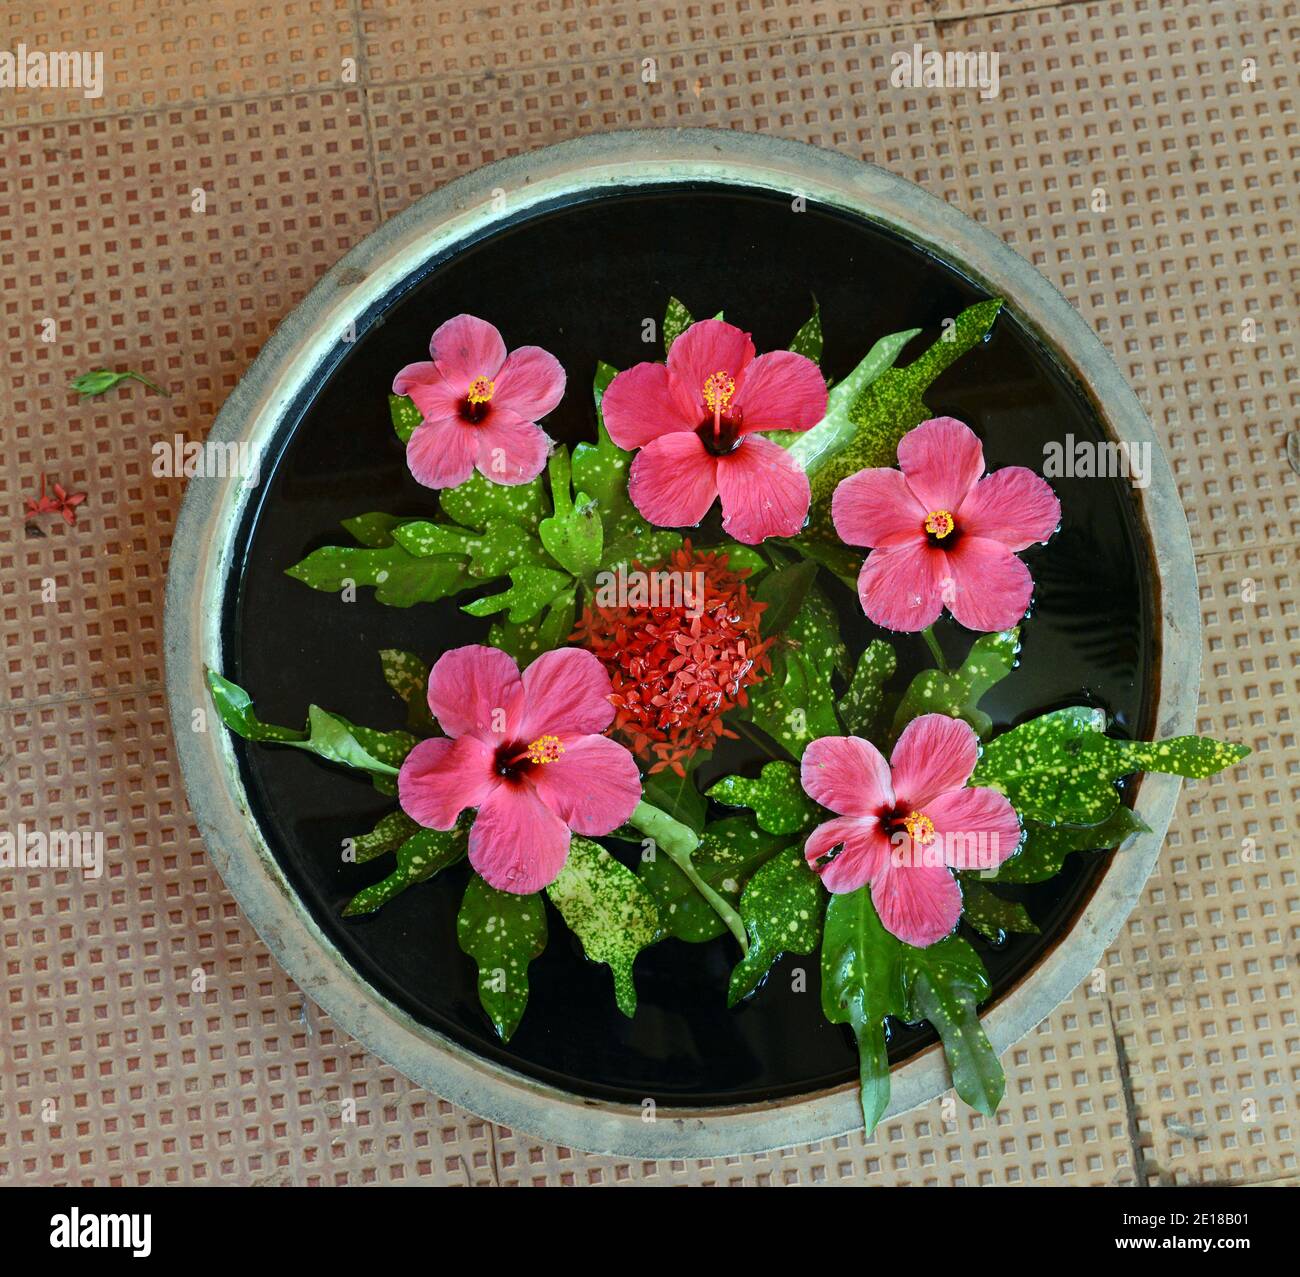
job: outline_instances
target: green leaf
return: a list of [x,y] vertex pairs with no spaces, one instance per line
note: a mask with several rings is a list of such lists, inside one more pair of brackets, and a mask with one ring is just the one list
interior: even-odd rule
[[654,899],[639,878],[596,843],[573,834],[567,862],[554,882],[547,889],[547,894],[573,932],[578,936],[589,959],[609,965],[613,976],[616,1002],[621,1012],[630,1018],[635,1014],[637,1002],[632,970],[637,954],[656,939],[660,925]]
[[396,776],[399,762],[417,741],[404,731],[384,733],[356,727],[314,705],[309,707],[308,729],[304,731],[262,723],[253,712],[251,698],[236,684],[209,670],[207,674],[208,686],[219,714],[225,724],[243,738],[254,741],[281,744],[314,753],[327,760],[378,776]]
[[752,594],[755,600],[766,605],[761,618],[760,632],[764,637],[784,632],[799,614],[817,573],[817,564],[804,560],[788,566],[782,566],[764,576]]
[[[669,769],[645,777],[643,784],[644,800],[699,834],[703,829],[706,821],[707,805],[705,797],[698,789],[693,772],[689,770],[681,777]],[[698,755],[691,761],[696,765],[706,760]]]
[[520,1023],[529,995],[528,966],[544,951],[548,937],[545,905],[541,894],[518,895],[499,891],[489,886],[477,873],[470,878],[457,919],[457,934],[460,948],[476,961],[480,1002],[502,1040],[508,1041]]
[[555,569],[523,566],[510,571],[511,587],[502,593],[475,600],[462,606],[463,611],[473,616],[482,617],[506,611],[510,622],[522,622],[531,620],[567,586],[571,579],[567,573]]
[[922,949],[900,943],[903,981],[907,1002],[906,1019],[929,1021],[939,1033],[957,1094],[969,1105],[989,1117],[995,1112],[1005,1090],[1005,1075],[977,1016],[976,1005],[990,994],[989,978],[976,951],[962,938],[954,936]]
[[[690,858],[698,876],[732,908],[738,903],[743,885],[757,868],[772,857],[788,841],[755,828],[746,817],[736,816],[708,824]],[[725,933],[726,923],[669,855],[658,849],[651,860],[643,857],[637,871],[656,901],[662,934],[693,943],[705,942]]]
[[420,602],[433,602],[454,594],[470,585],[465,561],[458,557],[415,558],[397,544],[382,548],[323,547],[286,571],[288,575],[319,591],[338,592],[350,586],[374,586],[376,600],[387,605],[404,608]]
[[600,564],[603,545],[603,527],[596,503],[584,493],[578,493],[576,506],[570,491],[570,458],[567,448],[559,447],[551,454],[548,467],[554,510],[554,515],[539,522],[540,540],[553,559],[579,580],[586,580]]
[[662,335],[665,357],[670,351],[672,345],[682,332],[694,322],[691,314],[684,304],[675,297],[670,296],[666,309],[662,325]]
[[438,734],[439,730],[429,707],[427,693],[430,667],[413,653],[397,649],[380,650],[381,667],[384,678],[390,688],[407,705],[407,728],[414,733],[426,736]]
[[422,829],[401,843],[397,850],[397,867],[388,876],[357,893],[343,910],[343,916],[350,917],[373,912],[411,886],[427,880],[443,869],[459,861],[466,853],[468,823],[463,823],[448,831]]
[[547,605],[544,611],[527,621],[515,622],[497,619],[489,629],[489,643],[507,652],[515,658],[522,670],[542,653],[564,645],[574,628],[576,593],[574,588],[560,591]]
[[896,668],[896,655],[892,645],[882,640],[873,640],[862,653],[848,690],[839,703],[839,715],[845,729],[851,734],[875,741],[883,728],[884,684],[894,675]]
[[1005,899],[990,890],[974,875],[959,875],[962,881],[963,918],[991,943],[1001,944],[1009,932],[1037,934],[1039,929],[1029,916],[1023,904]]
[[793,835],[811,827],[818,819],[822,809],[804,793],[797,766],[783,761],[773,761],[764,765],[757,780],[737,775],[726,777],[714,784],[708,791],[709,797],[727,805],[750,808],[754,812],[756,822],[761,829],[777,835]]
[[1014,883],[1032,883],[1046,880],[1060,872],[1066,857],[1071,851],[1110,850],[1120,848],[1134,833],[1150,831],[1148,825],[1128,807],[1120,805],[1099,825],[1083,827],[1063,825],[1055,827],[1046,826],[1034,821],[1025,821],[1026,838],[1018,853],[1005,861],[993,876],[979,875],[986,881]]
[[804,356],[819,364],[821,359],[823,348],[823,336],[819,304],[814,296],[812,315],[797,331],[789,346],[790,351]]
[[885,1017],[906,1018],[906,998],[901,976],[902,943],[884,929],[871,902],[868,886],[855,892],[831,896],[826,911],[821,952],[821,992],[823,1013],[830,1023],[850,1025],[857,1042],[860,1061],[860,1098],[866,1134],[871,1135],[889,1105],[890,1083]]
[[797,846],[779,854],[756,871],[740,895],[739,909],[751,943],[748,954],[734,969],[729,983],[728,1006],[732,1007],[756,988],[783,951],[807,955],[816,947],[821,935],[824,892],[819,878],[807,866],[801,847]]
[[1002,632],[985,634],[976,640],[960,669],[947,673],[933,668],[924,670],[916,676],[902,697],[894,717],[892,734],[895,739],[910,720],[927,713],[940,713],[966,721],[983,740],[992,728],[992,719],[977,707],[979,700],[1013,668],[1019,647],[1019,628]]
[[422,422],[423,418],[420,411],[409,397],[389,393],[388,400],[391,421],[396,434],[403,445],[407,444],[415,430]]
[[441,508],[454,522],[464,527],[485,531],[493,520],[512,523],[534,532],[548,511],[543,483],[540,476],[524,484],[506,485],[493,483],[477,471],[456,488],[444,489],[440,495]]
[[170,393],[142,374],[132,370],[115,371],[100,369],[80,375],[70,383],[70,388],[84,398],[101,395],[124,380],[136,380],[166,397],[170,397]]
[[991,787],[1005,793],[1022,816],[1049,824],[1096,825],[1108,818],[1120,804],[1114,780],[1140,769],[1202,779],[1237,763],[1250,752],[1246,747],[1188,735],[1157,743],[1116,740],[1104,735],[1105,716],[1102,711],[1076,706],[1046,714],[1004,733],[988,743],[971,779],[971,785]]
[[362,546],[373,548],[383,548],[394,544],[394,531],[409,521],[401,517],[381,512],[372,512],[343,520],[341,524]]
[[397,850],[405,840],[419,831],[420,826],[403,811],[399,809],[390,812],[381,818],[370,833],[356,837],[353,842],[356,863],[364,863],[381,855]]

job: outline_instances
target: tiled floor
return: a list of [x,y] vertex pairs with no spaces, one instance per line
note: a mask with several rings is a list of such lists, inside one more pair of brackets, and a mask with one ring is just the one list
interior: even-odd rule
[[[0,876],[0,1182],[531,1183],[1079,1183],[1257,1181],[1295,1177],[1297,889],[1292,829],[1300,784],[1295,725],[1300,488],[1283,449],[1296,418],[1298,8],[1294,0],[1088,2],[743,0],[724,6],[510,0],[484,7],[395,0],[77,0],[34,3],[0,13],[0,48],[104,49],[107,86],[98,101],[60,92],[0,93],[0,499],[13,512],[43,471],[90,496],[78,526],[29,539],[13,517],[0,523],[0,821],[106,830],[108,870],[98,882],[18,872]],[[166,552],[183,484],[151,475],[149,444],[179,434],[196,439],[275,325],[348,247],[420,195],[486,161],[591,131],[684,124],[765,131],[826,146],[894,168],[988,224],[1056,283],[1109,344],[1166,443],[1198,548],[1206,643],[1202,727],[1252,744],[1250,765],[1186,789],[1160,868],[1107,960],[1107,995],[1080,993],[1007,1054],[1008,1100],[994,1121],[921,1109],[862,1137],[718,1163],[628,1163],[546,1146],[468,1115],[411,1086],[332,1027],[275,966],[213,871],[187,815],[161,693],[161,618]],[[888,54],[913,44],[1001,53],[1001,94],[891,88]],[[166,400],[134,385],[81,404],[64,390],[71,373],[103,363],[136,366],[171,390]]]

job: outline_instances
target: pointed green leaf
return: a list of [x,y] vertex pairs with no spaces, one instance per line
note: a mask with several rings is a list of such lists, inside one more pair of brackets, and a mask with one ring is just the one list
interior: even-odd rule
[[443,490],[440,495],[441,508],[452,521],[464,527],[484,531],[493,520],[513,523],[534,532],[541,519],[549,512],[541,476],[526,483],[515,485],[496,484],[476,471],[468,480],[454,488]]
[[819,878],[808,867],[800,845],[777,854],[754,873],[741,894],[739,907],[750,941],[749,953],[734,969],[729,983],[728,1006],[733,1006],[756,988],[783,952],[810,954],[820,940],[825,893]]
[[987,881],[1026,883],[1043,881],[1059,873],[1068,854],[1073,851],[1107,851],[1119,848],[1136,832],[1150,832],[1147,825],[1131,808],[1120,805],[1102,824],[1084,827],[1063,825],[1052,828],[1033,821],[1025,821],[1026,838],[1019,852],[1004,862],[991,878],[981,875]]
[[480,1002],[502,1040],[508,1041],[520,1023],[529,996],[528,965],[544,951],[548,937],[545,905],[541,894],[516,895],[491,888],[477,873],[471,875],[457,919],[457,934],[460,948],[474,960],[478,969],[478,987]]
[[760,622],[761,633],[764,637],[785,632],[800,613],[817,573],[817,564],[804,560],[788,566],[782,566],[764,576],[753,592],[753,598],[765,605]]
[[540,539],[552,558],[579,580],[586,580],[600,564],[603,545],[603,527],[596,503],[584,493],[578,493],[576,504],[570,492],[570,458],[567,448],[559,447],[550,456],[548,471],[555,513],[539,523]]
[[805,794],[800,780],[799,769],[790,762],[774,761],[764,765],[757,780],[737,775],[722,778],[708,790],[708,796],[721,803],[753,810],[758,827],[776,835],[793,835],[809,828],[819,819],[822,809]]
[[420,411],[409,397],[396,395],[389,393],[388,400],[391,421],[397,437],[405,446],[416,429],[423,421]]
[[838,708],[840,717],[846,732],[875,741],[881,732],[885,697],[884,684],[894,675],[896,668],[896,655],[892,646],[884,640],[873,640],[862,653],[850,685]]
[[360,545],[371,548],[381,548],[393,545],[395,530],[410,521],[401,517],[382,512],[370,512],[341,521],[341,525],[357,540]]
[[1003,898],[990,890],[973,874],[959,875],[962,881],[963,919],[988,940],[996,944],[1002,943],[1009,932],[1037,934],[1040,929],[1033,922],[1023,904]]
[[399,809],[390,812],[380,819],[371,832],[356,837],[353,841],[356,863],[364,863],[379,856],[396,850],[409,838],[419,831],[420,826]]
[[820,364],[823,348],[823,335],[819,305],[814,296],[812,316],[797,331],[789,346],[790,351],[805,356],[814,362]]
[[349,586],[374,586],[377,602],[405,609],[419,602],[433,602],[458,592],[473,583],[467,578],[466,562],[458,557],[436,557],[417,559],[399,546],[393,545],[386,548],[323,547],[286,571],[288,575],[319,591],[338,592]]
[[438,734],[439,730],[428,705],[427,692],[430,666],[413,653],[397,649],[384,649],[379,652],[383,676],[389,687],[407,705],[407,729],[422,736]]
[[506,611],[510,622],[521,622],[533,619],[572,580],[567,573],[553,569],[523,566],[510,571],[511,588],[501,593],[476,600],[463,606],[462,610],[471,615],[481,617]]
[[1019,647],[1019,628],[986,634],[975,641],[961,667],[949,673],[934,669],[925,669],[915,677],[900,701],[894,718],[892,735],[895,740],[909,721],[925,713],[940,713],[966,721],[982,739],[986,737],[993,726],[990,717],[978,708],[978,701],[1013,668]]
[[665,356],[669,354],[672,345],[682,332],[694,322],[691,314],[684,304],[675,297],[669,297],[662,325],[662,337]]
[[568,860],[555,881],[547,889],[547,894],[568,925],[582,943],[587,958],[609,965],[613,977],[616,1002],[621,1012],[630,1018],[635,1014],[637,1001],[632,971],[636,955],[658,937],[659,921],[654,899],[637,876],[612,857],[602,846],[580,836],[572,835]]
[[466,854],[468,823],[461,823],[449,831],[422,829],[402,842],[397,849],[397,866],[388,876],[357,893],[342,912],[345,918],[373,912],[411,886],[427,880],[443,869],[459,861]]
[[576,592],[574,588],[560,591],[547,605],[545,610],[527,621],[519,622],[497,619],[489,629],[489,643],[514,656],[522,670],[543,653],[564,645],[574,629]]

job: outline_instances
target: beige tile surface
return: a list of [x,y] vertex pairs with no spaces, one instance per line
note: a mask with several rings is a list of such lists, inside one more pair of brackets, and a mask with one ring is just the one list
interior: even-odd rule
[[[0,873],[0,1184],[121,1182],[538,1184],[1137,1183],[1294,1179],[1297,1074],[1295,813],[1300,786],[1296,746],[1298,481],[1282,450],[1296,419],[1296,77],[1300,16],[1291,0],[1071,3],[941,0],[863,4],[761,0],[718,6],[516,0],[485,6],[380,0],[41,1],[0,14],[0,46],[105,50],[105,96],[30,92],[0,96],[0,498],[12,516],[44,472],[90,494],[77,526],[28,538],[15,516],[0,522],[0,821],[104,830],[108,867],[103,878]],[[892,167],[988,224],[1058,285],[1108,343],[1166,442],[1198,550],[1206,644],[1201,726],[1251,743],[1250,764],[1186,790],[1160,867],[1105,963],[1106,992],[1078,994],[1005,1056],[1009,1097],[994,1121],[960,1108],[948,1124],[937,1103],[861,1135],[752,1158],[640,1164],[556,1149],[474,1118],[413,1087],[334,1028],[275,965],[210,866],[185,807],[160,689],[163,577],[181,483],[151,476],[149,445],[177,434],[196,439],[271,331],[346,248],[420,195],[489,160],[595,130],[688,124],[757,130],[816,143]],[[912,45],[1001,54],[1002,94],[890,87],[889,52]],[[133,385],[82,405],[65,388],[71,374],[101,363],[136,366],[172,391],[166,400]]]

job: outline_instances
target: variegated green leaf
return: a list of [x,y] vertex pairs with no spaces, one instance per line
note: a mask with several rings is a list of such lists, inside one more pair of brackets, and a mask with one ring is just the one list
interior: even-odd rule
[[901,699],[894,717],[892,734],[895,739],[912,719],[927,713],[939,713],[966,721],[983,740],[992,728],[991,718],[978,708],[978,703],[991,687],[1009,674],[1014,665],[1019,646],[1019,628],[986,634],[975,641],[961,666],[950,673],[931,668],[917,674]]
[[764,765],[757,779],[734,775],[716,782],[708,791],[708,796],[723,804],[752,809],[759,828],[776,835],[793,835],[811,827],[818,819],[823,810],[805,794],[800,779],[799,770],[793,763],[774,761]]
[[1122,847],[1134,833],[1150,831],[1148,825],[1128,807],[1121,805],[1101,824],[1086,827],[1063,825],[1051,827],[1032,821],[1025,821],[1025,840],[1018,853],[1003,863],[988,881],[1026,883],[1043,881],[1059,873],[1068,854],[1073,851],[1106,851]]
[[533,532],[549,510],[541,477],[519,485],[495,484],[476,471],[463,484],[440,492],[441,509],[454,523],[483,532],[493,520],[514,523]]
[[1023,904],[999,896],[982,883],[975,874],[962,874],[963,919],[988,940],[996,944],[1002,943],[1009,932],[1037,934],[1039,929],[1033,922]]
[[506,611],[510,622],[523,622],[531,620],[567,586],[572,578],[566,573],[557,569],[523,566],[510,571],[511,587],[504,592],[479,599],[463,606],[462,610],[471,615],[482,617]]
[[458,862],[466,854],[468,825],[463,823],[448,831],[422,829],[403,841],[397,849],[397,866],[389,875],[356,894],[343,911],[344,916],[350,917],[373,912],[411,886],[427,880],[443,869]]
[[389,394],[388,399],[391,420],[397,437],[404,445],[408,443],[411,436],[422,421],[422,415],[410,397]]
[[457,934],[460,947],[477,964],[479,999],[501,1040],[508,1041],[520,1023],[529,995],[528,966],[544,951],[548,937],[545,903],[541,894],[518,895],[499,891],[488,885],[477,873],[471,875],[457,919]]
[[839,704],[839,716],[847,732],[879,743],[883,727],[885,698],[884,685],[894,675],[896,668],[896,655],[892,645],[882,640],[873,640],[862,653],[849,688]]
[[756,988],[782,953],[809,954],[816,947],[821,935],[825,893],[820,880],[808,867],[800,844],[778,854],[755,872],[741,894],[739,908],[750,942],[749,952],[734,969],[729,983],[728,1006],[733,1006]]

